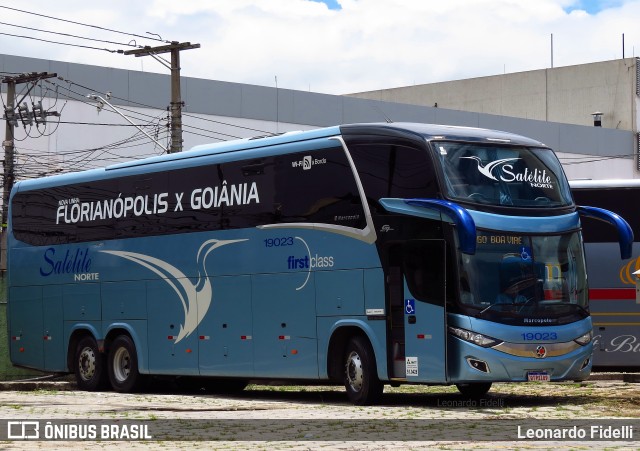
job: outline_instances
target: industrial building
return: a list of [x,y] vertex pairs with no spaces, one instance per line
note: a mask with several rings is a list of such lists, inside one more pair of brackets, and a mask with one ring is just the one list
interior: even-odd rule
[[[353,122],[407,121],[479,127],[509,131],[538,139],[557,151],[569,178],[601,179],[613,177],[638,178],[638,66],[636,57],[621,60],[417,86],[340,96],[186,77],[181,79],[185,149],[204,143]],[[50,116],[45,124],[20,125],[15,128],[16,178],[40,176],[63,171],[100,167],[113,162],[163,153],[162,143],[167,143],[170,82],[169,75],[14,56],[0,54],[0,75],[45,72],[57,75],[41,82],[30,93],[26,104],[41,102],[45,111],[59,112],[61,116]],[[158,142],[153,142],[129,124],[122,114],[141,126]],[[594,127],[594,112],[601,112],[601,126]],[[6,103],[6,85],[2,83],[2,100]],[[118,115],[109,104],[121,111]]]
[[[602,161],[595,157],[592,165],[579,158],[565,156],[563,164],[570,178],[585,178],[600,179],[609,177],[624,178],[638,178],[638,138],[640,130],[640,68],[639,59],[635,57],[587,64],[537,70],[446,82],[400,87],[350,94],[351,97],[396,103],[436,107],[482,114],[505,116],[549,123],[570,124],[589,127],[594,126],[631,132],[634,137],[633,146],[626,148],[610,143],[608,152],[602,154],[608,161],[606,168],[598,164]],[[586,130],[579,130],[577,141],[557,150],[580,154],[590,154],[580,143],[590,133]]]

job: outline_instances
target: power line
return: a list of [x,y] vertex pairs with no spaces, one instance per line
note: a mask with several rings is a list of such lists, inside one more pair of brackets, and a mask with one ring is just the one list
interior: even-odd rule
[[[274,134],[268,131],[235,124],[197,116],[196,115],[183,112],[183,116],[217,124],[258,132],[262,134]],[[154,106],[139,102],[128,99],[122,98],[112,94],[112,98],[116,99],[143,107],[153,109],[165,109],[162,107]],[[87,90],[95,92],[95,89],[87,87],[75,82],[58,77],[61,80]],[[240,137],[229,135],[228,136],[239,139]]]
[[[192,125],[184,124],[185,132],[193,135],[200,136],[221,141],[227,140],[227,138],[238,139],[242,139],[239,136],[197,127]],[[78,96],[78,99],[72,98],[70,99],[80,101],[89,105],[94,105],[85,100],[84,96],[76,91],[64,86],[56,84],[55,82],[47,81],[47,82],[70,92]],[[123,106],[119,106],[119,109],[128,113],[133,116],[153,118],[157,118],[157,116],[153,116],[148,114],[129,109]],[[90,91],[95,91],[91,88],[68,80],[62,80],[69,83]],[[130,101],[132,103],[148,108],[162,110],[160,108],[144,104],[138,102]],[[191,129],[208,133],[210,134],[206,135],[192,131]],[[126,99],[120,98],[112,94],[112,98],[114,98],[126,101]],[[217,136],[212,136],[211,133],[223,136],[226,138],[221,138]],[[185,116],[201,119],[196,116],[187,115]],[[114,114],[111,110],[105,110]],[[247,128],[240,126],[236,126],[240,128]],[[233,124],[225,124],[227,125],[234,126]],[[254,131],[261,131],[261,130],[254,129]],[[216,123],[220,121],[212,121]],[[263,131],[263,133],[269,133]]]
[[268,135],[276,135],[272,132],[266,131],[265,130],[257,129],[245,126],[238,125],[212,119],[200,117],[193,114],[183,113],[184,116],[193,118],[208,122],[229,126],[247,130],[257,132]]
[[[83,170],[88,168],[101,166],[103,162],[108,161],[115,162],[119,160],[129,160],[163,153],[154,148],[151,152],[138,152],[134,155],[123,155],[117,152],[141,146],[148,146],[148,138],[138,131],[131,136],[99,147],[68,152],[58,152],[42,155],[41,151],[28,152],[20,151],[20,160],[16,166],[16,173],[22,178],[29,178],[34,172],[38,176],[62,172]],[[65,86],[47,80],[55,89],[41,87],[41,95],[50,92],[56,92],[56,101],[60,95],[68,99],[82,102],[95,108],[95,104],[87,102],[85,96]],[[166,139],[168,135],[166,127],[157,122],[162,120],[165,113],[155,116],[131,111],[138,118],[145,117],[151,119],[139,126],[155,129],[154,135],[159,139]],[[98,125],[98,123],[75,121],[59,121],[56,126],[63,122],[73,125]],[[24,96],[28,96],[32,103],[34,103],[33,94],[29,90]],[[114,124],[100,123],[101,126],[121,126],[125,124]],[[32,136],[30,131],[25,128],[26,136]]]
[[[577,157],[567,157],[559,158],[563,166],[569,166],[579,164],[592,163],[604,161],[624,159],[631,159],[637,155],[625,154],[627,155],[602,156],[604,157],[591,156]],[[579,161],[565,161],[567,160],[581,160]]]
[[63,124],[82,125],[101,126],[124,127],[147,127],[152,125],[146,124],[139,124],[135,125],[129,124],[125,124],[103,123],[86,122],[66,121],[59,121],[59,123]]
[[[77,96],[77,97],[69,96],[71,95],[61,94],[70,100],[78,101],[94,108],[95,108],[95,104],[86,100],[86,95],[78,92],[72,89],[48,80],[45,80],[46,82],[51,84]],[[149,114],[138,112],[120,106],[121,109],[130,113],[130,114],[138,116],[136,119],[140,119],[142,117],[150,118],[155,120],[159,119],[159,116],[154,116]],[[104,110],[111,114],[116,114],[115,112],[108,110]],[[68,80],[62,80],[74,84]],[[90,88],[82,87],[89,90],[91,90]]]
[[111,53],[119,53],[121,54],[125,52],[122,50],[115,50],[104,48],[89,46],[78,44],[67,43],[39,38],[32,37],[30,36],[18,35],[7,33],[0,32],[0,35],[2,35],[27,39],[39,41],[56,44],[75,47],[88,49],[105,51]]
[[47,30],[35,28],[30,27],[21,25],[17,25],[4,22],[0,22],[0,25],[4,25],[6,26],[25,29],[39,32],[52,34],[69,37],[86,40],[97,42],[101,42],[111,44],[133,47],[140,47],[130,43],[124,43],[106,40],[96,39],[98,38],[92,38],[65,33]]
[[45,18],[64,22],[73,24],[116,33],[131,36],[162,42],[168,43],[171,41],[166,41],[160,38],[151,37],[150,35],[146,36],[122,31],[85,23],[64,19],[59,18],[29,11],[19,9],[2,5],[0,5],[0,8],[6,9],[22,13],[27,14],[33,15]]
[[[190,125],[184,125],[185,128],[188,128],[204,132],[214,133],[220,135],[230,138],[237,139],[241,139],[241,137],[220,132],[208,130],[206,129]],[[215,139],[220,139],[218,138],[212,137]],[[191,132],[194,133],[196,132]]]
[[[138,132],[127,138],[104,145],[92,148],[63,150],[43,155],[41,151],[20,150],[21,160],[19,167],[19,173],[21,177],[27,177],[35,172],[39,176],[48,173],[56,173],[61,172],[61,164],[64,168],[64,172],[71,171],[77,171],[93,167],[99,167],[106,161],[130,160],[136,158],[161,154],[158,150],[123,155],[119,153],[143,146],[148,146],[148,139]],[[55,92],[56,102],[59,97],[65,99],[65,105],[68,100],[74,100],[95,108],[95,103],[87,101],[86,92],[95,92],[95,89],[57,76],[58,80],[45,80],[46,84],[41,88],[41,97]],[[164,109],[118,97],[112,96],[136,106],[163,111],[160,115],[153,115],[123,107],[119,107],[131,117],[140,121],[139,127],[155,129],[154,133],[157,139],[168,140],[168,129],[160,122],[166,119]],[[223,142],[229,138],[238,139],[242,137],[185,124],[185,133]],[[58,121],[57,126],[61,123],[66,125],[87,126],[130,127],[130,124],[116,124],[100,122],[76,121]],[[213,123],[255,131],[262,133],[270,133],[262,130],[186,114],[191,118]],[[84,93],[72,88],[73,86],[86,90]],[[108,109],[110,114],[116,114]]]
[[[112,151],[141,146],[148,143],[147,138],[140,135],[142,134],[138,131],[129,137],[100,147],[90,149],[76,150],[56,153],[57,157],[62,159],[62,161],[49,163],[50,167],[58,168],[59,165],[63,164],[65,168],[63,172],[73,172],[86,169],[92,167],[98,167],[101,165],[96,163],[100,161],[129,160],[133,157],[114,154]],[[36,154],[30,154],[26,152],[20,152],[20,154],[34,161],[39,161],[35,156],[42,156],[41,152],[33,151]],[[157,151],[152,153],[138,154],[137,157],[158,155]],[[104,154],[112,156],[104,159]]]

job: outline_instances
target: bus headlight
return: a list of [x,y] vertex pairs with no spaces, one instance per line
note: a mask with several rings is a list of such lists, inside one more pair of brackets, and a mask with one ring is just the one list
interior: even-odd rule
[[583,335],[575,339],[574,341],[582,346],[584,346],[590,343],[592,339],[593,335],[591,330]]
[[453,335],[461,339],[475,344],[482,347],[488,348],[497,345],[503,342],[482,334],[459,328],[449,326],[448,331]]

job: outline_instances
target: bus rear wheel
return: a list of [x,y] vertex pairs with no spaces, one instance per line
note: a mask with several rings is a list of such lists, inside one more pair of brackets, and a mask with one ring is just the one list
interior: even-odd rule
[[359,336],[351,339],[347,346],[345,351],[344,370],[344,382],[348,397],[353,404],[358,405],[369,405],[378,402],[383,391],[383,385],[378,378],[375,358],[372,347],[366,338]]
[[479,398],[483,396],[491,389],[492,383],[490,382],[481,382],[479,383],[464,383],[456,384],[456,386],[462,395],[471,398]]
[[96,391],[102,389],[106,384],[106,376],[104,366],[104,355],[99,351],[97,343],[94,338],[90,336],[86,336],[81,339],[76,347],[74,371],[78,388],[82,390],[91,391]]
[[137,355],[134,343],[130,337],[126,335],[119,335],[112,343],[110,347],[108,361],[108,370],[109,378],[112,388],[118,392],[132,392],[137,389],[141,381],[141,376],[138,371]]

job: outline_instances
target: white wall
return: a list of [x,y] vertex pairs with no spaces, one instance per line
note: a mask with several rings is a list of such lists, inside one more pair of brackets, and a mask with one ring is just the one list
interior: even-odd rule
[[354,97],[427,106],[435,106],[456,110],[580,125],[593,125],[592,112],[599,111],[603,113],[602,123],[603,127],[625,130],[640,130],[635,120],[637,108],[634,100],[635,96],[636,57],[595,63],[539,70],[430,84],[402,87],[350,94]]

